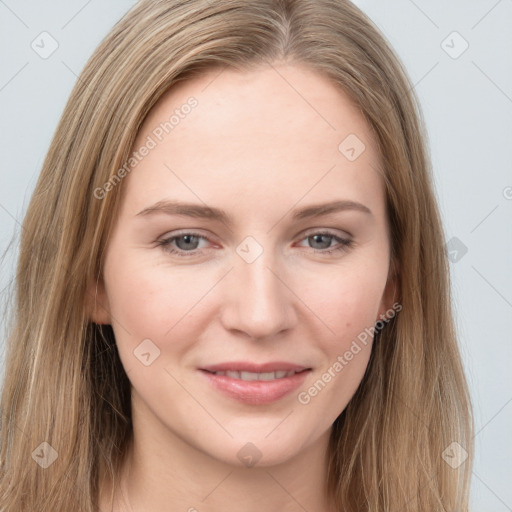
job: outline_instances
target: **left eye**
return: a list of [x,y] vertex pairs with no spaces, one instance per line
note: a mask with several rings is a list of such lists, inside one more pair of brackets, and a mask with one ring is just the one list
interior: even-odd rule
[[169,247],[171,243],[175,242],[179,250],[187,252],[195,250],[198,248],[197,246],[200,239],[207,240],[206,238],[200,235],[195,234],[191,233],[186,233],[188,234],[184,234],[172,237],[162,241],[161,245],[168,247],[171,252],[177,252],[173,247]]
[[[319,233],[314,233],[303,239],[315,243],[320,243],[321,247],[311,247],[316,251],[328,253],[338,250],[342,250],[352,246],[353,243],[352,240],[342,238],[329,232],[317,232]],[[340,245],[332,247],[330,243],[334,240]],[[324,240],[322,243],[322,238]],[[324,241],[327,239],[327,242]],[[323,250],[328,249],[330,250]]]
[[[209,239],[197,233],[189,232],[164,239],[158,242],[158,245],[163,247],[165,251],[178,256],[194,256],[199,249],[198,246],[200,240],[208,241]],[[320,244],[320,247],[310,247],[316,252],[329,254],[335,251],[345,250],[352,246],[352,240],[342,238],[330,232],[316,232],[302,239],[315,244]],[[332,247],[331,242],[334,240],[338,242],[338,246]]]

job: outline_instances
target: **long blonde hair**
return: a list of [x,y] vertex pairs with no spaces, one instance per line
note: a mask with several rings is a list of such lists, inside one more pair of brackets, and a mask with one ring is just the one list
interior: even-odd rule
[[[86,309],[88,284],[101,276],[103,254],[118,207],[122,183],[99,200],[93,192],[107,183],[129,158],[137,132],[152,106],[175,83],[217,66],[241,70],[278,61],[302,63],[332,79],[357,105],[376,137],[383,160],[393,259],[398,273],[400,311],[376,337],[368,369],[353,399],[334,423],[330,443],[328,488],[338,509],[344,512],[467,511],[472,458],[472,412],[452,318],[448,262],[444,248],[444,234],[434,193],[423,118],[412,85],[400,61],[374,24],[349,0],[142,0],[115,25],[85,66],[68,101],[46,157],[23,224],[2,393],[0,511],[95,511],[102,474],[115,480],[132,432],[129,380],[120,361],[111,327],[92,324]],[[469,456],[457,469],[445,461],[445,450],[456,441]]]

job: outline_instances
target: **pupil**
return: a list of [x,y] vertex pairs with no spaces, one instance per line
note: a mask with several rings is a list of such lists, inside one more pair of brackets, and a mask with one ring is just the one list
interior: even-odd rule
[[[178,246],[180,246],[180,241],[183,240],[185,241],[184,247],[179,247],[181,249],[189,249],[191,248],[190,245],[189,245],[193,238],[197,239],[198,237],[194,235],[184,235],[177,239],[177,242]],[[193,247],[194,250],[197,247]]]
[[309,238],[313,238],[315,243],[319,240],[316,240],[316,239],[324,237],[327,239],[327,242],[324,242],[323,247],[320,248],[325,248],[329,247],[329,241],[330,235],[313,235],[313,236]]

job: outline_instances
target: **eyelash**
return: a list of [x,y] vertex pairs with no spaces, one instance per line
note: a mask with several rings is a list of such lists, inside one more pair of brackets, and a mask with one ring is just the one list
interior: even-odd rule
[[[158,241],[157,244],[163,248],[167,252],[180,257],[189,257],[197,255],[200,249],[197,249],[193,251],[185,251],[171,247],[171,243],[175,240],[185,236],[190,235],[209,241],[208,238],[198,233],[190,231],[192,232],[186,232]],[[317,253],[330,255],[339,251],[345,251],[349,249],[353,246],[353,240],[342,238],[328,231],[319,231],[308,235],[301,239],[302,240],[318,235],[322,235],[330,237],[339,242],[339,245],[327,250],[317,249],[312,249]]]

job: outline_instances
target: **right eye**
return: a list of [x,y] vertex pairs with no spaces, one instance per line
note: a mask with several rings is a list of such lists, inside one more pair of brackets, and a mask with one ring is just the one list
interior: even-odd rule
[[182,257],[192,256],[197,254],[198,249],[197,245],[200,240],[204,240],[208,241],[208,239],[202,235],[194,232],[183,232],[183,233],[169,237],[159,241],[158,245],[163,247],[166,252]]

